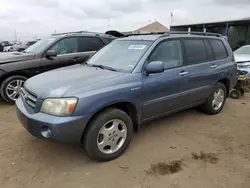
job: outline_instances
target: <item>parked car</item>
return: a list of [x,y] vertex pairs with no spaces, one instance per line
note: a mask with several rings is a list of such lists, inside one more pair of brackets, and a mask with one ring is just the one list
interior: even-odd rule
[[234,50],[235,61],[237,62],[238,68],[243,73],[249,78],[250,78],[250,45],[246,45],[241,47],[240,48],[235,51]]
[[3,52],[5,47],[12,45],[7,41],[3,41],[1,42],[0,43],[0,52]]
[[46,71],[62,67],[80,63],[84,62],[90,56],[105,45],[115,38],[109,35],[101,34],[93,34],[82,33],[80,34],[70,34],[54,36],[49,37],[39,41],[22,52],[17,52],[1,53],[0,58],[0,84],[1,82],[0,92],[3,99],[9,103],[14,103],[19,96],[19,92],[25,80],[30,77]]
[[133,130],[139,130],[142,124],[147,121],[189,108],[199,106],[208,114],[217,114],[222,110],[229,92],[237,82],[236,75],[237,68],[232,51],[228,43],[223,37],[190,35],[166,33],[162,35],[143,35],[124,37],[113,41],[90,58],[87,63],[54,70],[34,77],[26,81],[20,95],[16,102],[18,117],[25,128],[34,136],[69,143],[82,143],[87,153],[91,158],[102,161],[112,160],[121,155],[125,150],[131,141]]
[[13,46],[12,47],[11,49],[10,47],[10,51],[16,51],[21,52],[25,50],[30,46],[36,43],[38,41],[27,41],[29,42],[25,42],[18,44],[17,44]]
[[3,47],[10,46],[12,44],[8,41],[4,41],[0,42],[0,43]]
[[0,52],[3,52],[4,48],[1,43],[0,45]]
[[15,43],[10,43],[10,45],[9,46],[5,46],[4,48],[4,52],[10,52],[14,50],[12,49],[16,47],[14,46],[20,45],[23,43],[21,42],[13,42]]

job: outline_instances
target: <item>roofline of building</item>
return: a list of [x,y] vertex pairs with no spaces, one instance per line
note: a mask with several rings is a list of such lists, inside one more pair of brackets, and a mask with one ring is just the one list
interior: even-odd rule
[[173,25],[170,27],[175,27],[188,26],[192,26],[201,25],[206,24],[204,25],[213,24],[218,24],[229,23],[229,24],[233,22],[243,22],[245,21],[250,22],[250,17],[245,18],[232,20],[217,21],[213,22],[207,22],[193,23],[187,24]]

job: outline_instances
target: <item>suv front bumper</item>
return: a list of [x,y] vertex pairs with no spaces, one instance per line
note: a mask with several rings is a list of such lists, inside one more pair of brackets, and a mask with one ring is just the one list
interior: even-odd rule
[[32,114],[27,111],[25,107],[21,98],[16,99],[16,106],[17,116],[24,128],[34,136],[36,137],[49,139],[50,140],[54,140],[66,143],[80,143],[84,131],[91,116],[90,115],[84,116],[79,116],[61,117],[49,115],[41,112]]

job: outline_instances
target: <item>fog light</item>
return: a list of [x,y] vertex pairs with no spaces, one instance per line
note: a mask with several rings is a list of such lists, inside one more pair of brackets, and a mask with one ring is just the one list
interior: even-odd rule
[[52,134],[52,133],[48,126],[42,126],[41,128],[41,132],[42,136],[46,138],[50,138]]

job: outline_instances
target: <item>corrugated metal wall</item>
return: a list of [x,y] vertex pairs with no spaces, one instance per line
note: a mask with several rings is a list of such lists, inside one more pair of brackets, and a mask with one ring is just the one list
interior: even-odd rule
[[[249,25],[245,24],[247,25],[235,26],[230,26],[228,30],[228,37],[229,43],[231,46],[233,50],[234,50],[240,46],[247,44],[250,44],[250,23]],[[224,27],[219,27],[207,28],[206,31],[209,32],[219,33],[223,35],[227,34],[226,33],[226,26]],[[173,31],[188,31],[188,26],[178,26],[170,28]],[[193,28],[191,26],[191,31],[196,31],[203,32],[203,27],[201,24],[200,27],[197,27],[197,26]]]

